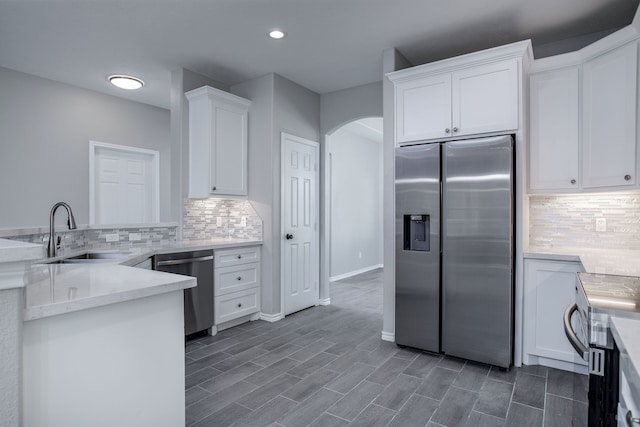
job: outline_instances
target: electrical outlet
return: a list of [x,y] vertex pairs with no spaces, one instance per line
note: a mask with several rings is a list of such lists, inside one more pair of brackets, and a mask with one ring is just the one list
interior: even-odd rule
[[141,233],[129,233],[128,240],[131,241],[140,241],[142,238]]
[[110,234],[105,234],[106,242],[118,242],[119,240],[119,234],[117,233],[112,233]]
[[241,219],[241,225],[242,227],[246,227],[247,223],[247,216],[242,216]]
[[606,232],[606,218],[596,218],[596,231],[599,232]]
[[216,226],[221,227],[222,225],[222,218],[218,216],[216,219]]

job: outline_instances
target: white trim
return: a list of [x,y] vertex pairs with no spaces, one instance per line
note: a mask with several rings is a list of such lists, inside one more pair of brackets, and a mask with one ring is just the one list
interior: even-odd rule
[[376,264],[378,265],[374,265],[342,274],[330,277],[328,281],[332,282],[355,276],[361,274],[374,270],[381,268],[383,268],[383,264]]
[[140,154],[146,155],[151,157],[152,161],[154,193],[154,211],[152,221],[155,223],[159,222],[160,200],[160,188],[159,151],[146,149],[135,147],[113,144],[90,140],[89,143],[89,205],[90,213],[89,224],[95,224],[95,154],[98,148],[102,148],[129,153]]
[[268,314],[260,312],[259,315],[260,320],[263,320],[269,322],[275,322],[280,320],[284,318],[282,314],[282,312],[275,314]]
[[325,298],[327,299],[320,299],[318,303],[322,306],[326,306],[331,304],[331,299],[329,298]]
[[285,191],[285,184],[284,180],[285,168],[285,141],[288,139],[306,145],[313,147],[315,150],[315,156],[317,163],[315,167],[315,184],[316,204],[315,208],[316,228],[315,232],[316,236],[317,244],[316,273],[316,289],[317,293],[316,298],[315,305],[319,305],[320,293],[320,235],[319,231],[320,225],[320,193],[319,189],[320,183],[320,145],[318,142],[302,138],[285,132],[281,132],[280,157],[280,219],[280,258],[281,296],[281,315],[286,312],[285,303],[285,280],[283,280],[285,268],[285,251],[283,242],[283,238],[285,225],[284,221],[285,201],[283,196]]
[[381,338],[383,341],[394,342],[395,342],[395,333],[383,331],[381,333]]

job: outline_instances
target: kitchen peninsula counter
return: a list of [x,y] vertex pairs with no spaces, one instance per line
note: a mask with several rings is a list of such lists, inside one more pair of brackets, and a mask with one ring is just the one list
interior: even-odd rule
[[[197,286],[195,279],[183,276],[131,267],[157,254],[191,251],[207,249],[219,249],[245,246],[260,245],[261,241],[242,239],[214,239],[203,241],[183,241],[163,244],[155,246],[127,247],[115,247],[64,253],[60,256],[48,259],[40,259],[25,272],[24,277],[26,293],[24,317],[25,321],[106,305]],[[98,262],[71,264],[60,264],[52,263],[78,254],[92,251],[120,253],[117,258]]]

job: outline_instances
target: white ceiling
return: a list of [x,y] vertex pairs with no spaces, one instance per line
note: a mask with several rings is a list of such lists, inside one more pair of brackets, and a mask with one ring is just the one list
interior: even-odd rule
[[[380,80],[383,50],[395,47],[412,63],[417,64],[524,39],[531,38],[535,46],[622,27],[631,23],[639,0],[274,0],[0,0],[0,66],[169,109],[171,70],[186,68],[231,85],[274,72],[321,94]],[[139,92],[125,92],[106,84],[106,76],[118,73],[137,75],[148,83]],[[271,27],[282,27],[289,35],[279,42],[265,36]]]

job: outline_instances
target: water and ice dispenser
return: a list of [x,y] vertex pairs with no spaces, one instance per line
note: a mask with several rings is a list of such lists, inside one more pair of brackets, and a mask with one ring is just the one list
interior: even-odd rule
[[419,251],[430,251],[430,215],[416,215],[412,214],[410,215],[404,215],[404,250]]

